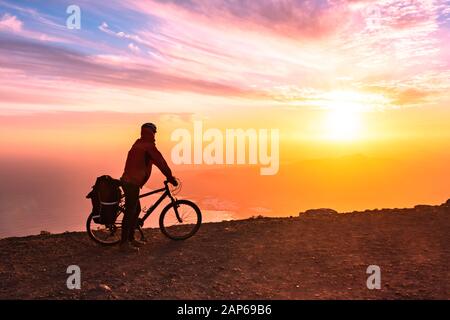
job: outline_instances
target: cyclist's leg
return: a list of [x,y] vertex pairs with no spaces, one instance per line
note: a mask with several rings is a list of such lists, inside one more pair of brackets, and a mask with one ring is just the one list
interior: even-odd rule
[[121,242],[123,243],[129,240],[130,229],[134,232],[134,230],[136,223],[135,219],[137,208],[139,201],[139,187],[128,183],[123,183],[123,188],[125,196],[125,208],[124,217],[122,223],[122,233]]
[[134,240],[135,230],[136,229],[139,216],[139,215],[141,211],[141,205],[139,199],[138,200],[136,206],[135,205],[136,209],[133,215],[130,219],[128,232],[128,239],[129,241],[133,241]]

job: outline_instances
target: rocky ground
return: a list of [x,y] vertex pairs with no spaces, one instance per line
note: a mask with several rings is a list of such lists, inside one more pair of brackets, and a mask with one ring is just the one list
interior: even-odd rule
[[[395,209],[335,214],[331,211],[314,211],[291,218],[263,218],[204,224],[194,238],[181,242],[174,242],[164,237],[158,229],[145,229],[148,244],[137,253],[123,254],[115,247],[101,247],[92,242],[84,232],[0,239],[0,299],[273,299],[450,299],[450,247],[450,206],[420,206],[410,209]],[[69,290],[66,286],[68,265],[78,265],[81,269],[81,290]],[[369,290],[366,285],[368,265],[378,265],[381,270],[381,290]]]

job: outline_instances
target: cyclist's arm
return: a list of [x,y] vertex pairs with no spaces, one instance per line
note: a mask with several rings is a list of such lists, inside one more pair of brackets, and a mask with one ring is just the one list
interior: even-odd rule
[[155,144],[150,144],[147,150],[151,157],[153,161],[153,162],[158,168],[166,177],[168,179],[172,178],[172,172],[164,158],[158,149],[157,149]]

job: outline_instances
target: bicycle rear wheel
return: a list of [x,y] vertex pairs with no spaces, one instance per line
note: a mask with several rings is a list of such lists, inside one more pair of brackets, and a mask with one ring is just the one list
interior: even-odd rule
[[184,240],[194,235],[200,227],[202,220],[201,211],[195,203],[187,200],[178,200],[166,206],[161,213],[159,222],[162,233],[169,238],[175,240]]
[[[122,226],[123,212],[120,212],[114,224],[109,225],[97,224],[93,219],[93,213],[90,214],[87,220],[86,226],[89,237],[96,242],[102,245],[106,246],[110,246],[118,244],[121,240]],[[135,232],[137,239],[143,240],[144,236],[143,232],[140,226],[138,226]]]

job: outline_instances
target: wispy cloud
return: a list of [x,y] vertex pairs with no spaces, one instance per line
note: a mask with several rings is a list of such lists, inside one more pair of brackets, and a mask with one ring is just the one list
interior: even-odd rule
[[[209,96],[220,96],[234,104],[235,99],[254,99],[254,104],[267,103],[307,106],[316,106],[318,101],[325,103],[338,92],[354,92],[382,107],[414,106],[423,103],[438,103],[449,87],[450,80],[444,76],[450,71],[449,46],[446,40],[450,34],[448,21],[449,3],[443,0],[327,1],[251,1],[201,0],[179,1],[128,1],[113,1],[101,11],[98,5],[81,1],[80,6],[84,16],[93,15],[80,32],[72,32],[60,28],[61,17],[53,17],[44,5],[29,8],[0,2],[7,10],[14,10],[18,14],[4,13],[0,21],[0,32],[5,33],[0,55],[1,67],[18,70],[27,74],[29,81],[38,81],[43,75],[49,80],[83,83],[94,88],[123,90],[124,96],[132,89],[156,92],[181,91],[204,95],[206,104]],[[22,40],[8,38],[7,33],[21,34]],[[30,20],[41,22],[31,30],[27,25]],[[114,15],[121,11],[122,21]]]

